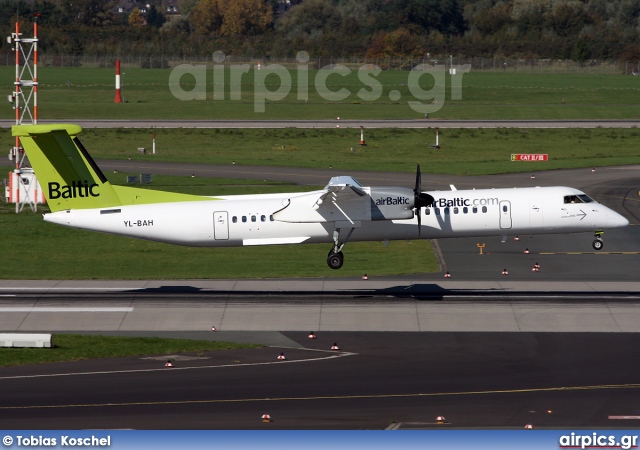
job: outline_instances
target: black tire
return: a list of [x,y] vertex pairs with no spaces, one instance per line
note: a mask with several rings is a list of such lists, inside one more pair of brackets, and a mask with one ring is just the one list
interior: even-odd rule
[[597,239],[593,241],[592,245],[594,249],[599,251],[600,250],[603,248],[604,244],[602,240],[598,239]]
[[335,253],[331,252],[328,256],[327,261],[328,266],[332,269],[336,270],[341,268],[343,264],[344,260],[344,257],[342,252]]

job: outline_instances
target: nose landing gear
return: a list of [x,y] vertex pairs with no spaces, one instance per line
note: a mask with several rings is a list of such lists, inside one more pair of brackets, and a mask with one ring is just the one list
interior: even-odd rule
[[604,231],[596,231],[595,234],[595,239],[592,244],[593,248],[598,251],[602,249],[604,245],[604,243],[602,237]]

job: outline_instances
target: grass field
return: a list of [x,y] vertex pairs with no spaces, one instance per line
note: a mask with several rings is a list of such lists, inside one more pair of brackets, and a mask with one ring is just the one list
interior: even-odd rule
[[[206,94],[206,100],[180,100],[173,95],[170,88],[171,69],[126,69],[122,79],[125,104],[114,104],[114,69],[88,68],[63,68],[43,67],[39,72],[39,115],[41,119],[128,119],[334,119],[338,116],[344,119],[424,119],[424,109],[414,109],[408,104],[422,95],[422,104],[435,102],[437,111],[430,113],[431,118],[466,119],[615,119],[640,117],[640,77],[613,75],[528,74],[473,72],[454,76],[454,82],[461,85],[461,100],[452,100],[452,77],[444,74],[444,85],[428,74],[418,76],[408,71],[390,70],[366,77],[360,77],[355,69],[346,75],[330,74],[325,81],[317,82],[319,71],[309,70],[306,77],[309,87],[298,83],[298,71],[286,70],[291,80],[272,74],[265,77],[266,71],[251,71],[239,78],[228,71],[225,76],[224,99],[214,99],[214,77],[212,67],[206,70],[198,85]],[[264,112],[255,112],[261,85],[273,92],[283,92],[283,97],[276,101],[267,101]],[[16,69],[10,67],[0,67],[0,78],[7,93],[12,92]],[[188,92],[197,85],[194,75],[184,75],[180,80],[181,92]],[[324,86],[330,91],[346,94],[339,100],[333,100],[330,93],[320,93],[315,85]],[[15,115],[9,103],[0,112],[0,118],[11,119]],[[239,99],[231,99],[231,90],[239,90]],[[267,94],[267,98],[274,98],[275,94]]]
[[54,334],[52,338],[52,347],[44,349],[40,348],[0,348],[0,366],[14,366],[55,362],[65,362],[91,359],[164,354],[170,355],[186,352],[199,352],[262,347],[258,345],[178,339],[167,339],[151,337],[140,338],[105,336]]
[[[123,129],[113,130],[101,129],[85,130],[80,137],[95,159],[124,159],[229,164],[321,168],[333,168],[337,175],[356,170],[375,171],[389,171],[413,173],[417,162],[421,162],[423,173],[477,175],[581,167],[633,164],[640,164],[640,129],[506,129],[451,129],[441,130],[439,151],[428,147],[435,141],[435,131],[427,129],[373,129],[364,131],[368,146],[358,146],[360,135],[357,129],[183,129],[167,130]],[[511,153],[549,153],[549,162],[511,162]],[[151,136],[156,133],[157,155],[137,155],[137,147],[151,147]],[[11,142],[9,130],[2,130],[4,141]],[[427,179],[424,188],[429,189]]]

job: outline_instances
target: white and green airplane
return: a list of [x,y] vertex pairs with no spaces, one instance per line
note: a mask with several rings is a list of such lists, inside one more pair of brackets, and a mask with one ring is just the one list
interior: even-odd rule
[[342,251],[347,241],[378,241],[488,236],[529,235],[557,233],[595,232],[594,249],[599,250],[603,247],[602,234],[605,228],[625,227],[629,221],[577,189],[566,187],[460,190],[422,192],[419,165],[414,189],[399,187],[363,187],[354,178],[347,176],[333,177],[323,189],[305,193],[217,196],[200,196],[111,185],[77,137],[82,130],[80,126],[69,124],[54,125],[19,125],[12,128],[13,135],[18,137],[43,188],[51,212],[44,215],[44,220],[65,226],[187,246],[219,247],[315,243],[332,244],[327,259],[328,266],[338,270],[345,260]]

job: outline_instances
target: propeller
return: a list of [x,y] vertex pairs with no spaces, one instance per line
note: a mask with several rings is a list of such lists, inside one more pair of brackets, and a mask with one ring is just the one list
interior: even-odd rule
[[434,201],[434,198],[430,195],[422,192],[421,187],[421,174],[420,165],[418,162],[417,166],[416,177],[416,181],[414,189],[414,208],[415,206],[418,222],[418,233],[420,237],[421,231],[421,208],[431,205]]

